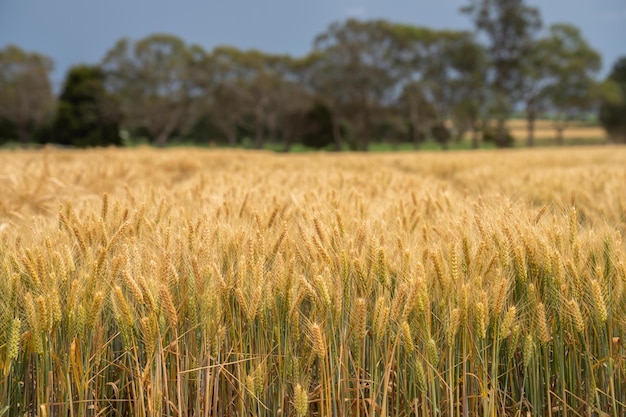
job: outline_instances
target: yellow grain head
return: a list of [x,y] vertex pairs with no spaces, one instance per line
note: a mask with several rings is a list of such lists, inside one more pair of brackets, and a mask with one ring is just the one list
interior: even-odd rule
[[515,306],[511,306],[505,314],[500,327],[500,338],[504,339],[510,335],[512,331],[512,327],[516,320],[516,316],[517,314]]
[[536,303],[539,299],[536,288],[534,283],[529,283],[526,288],[526,294],[528,299],[530,303]]
[[314,220],[314,226],[318,237],[320,242],[323,246],[327,244],[327,240],[326,235],[324,231],[320,222],[317,217],[314,217],[313,222]]
[[608,313],[601,286],[598,280],[593,279],[590,281],[591,287],[591,293],[593,301],[594,307],[594,317],[597,321],[602,323],[606,321],[608,317]]
[[53,262],[54,262],[53,266],[61,282],[67,282],[68,278],[68,273],[67,269],[66,264],[63,257],[60,252],[56,249],[53,256]]
[[286,376],[291,379],[296,380],[300,380],[300,360],[298,356],[292,355],[288,355],[285,360],[286,370]]
[[620,261],[617,265],[616,270],[617,268],[617,276],[615,277],[616,281],[616,286],[619,286],[619,289],[613,299],[613,303],[619,303],[626,293],[626,267],[624,262]]
[[444,292],[447,287],[446,282],[444,275],[443,258],[441,251],[436,252],[431,252],[430,256],[432,260],[436,275],[437,281],[441,287]]
[[254,374],[254,392],[257,397],[259,397],[263,394],[265,387],[265,377],[267,373],[265,362],[261,362],[255,367]]
[[528,334],[524,337],[523,346],[523,363],[525,368],[527,368],[532,360],[534,356],[535,346],[535,342],[532,334]]
[[537,303],[535,312],[536,314],[535,320],[536,318],[537,333],[538,339],[540,343],[544,344],[550,341],[552,337],[551,338],[550,328],[547,320],[545,308],[543,303]]
[[429,362],[432,366],[436,368],[438,364],[439,360],[439,355],[437,345],[435,340],[431,337],[427,341],[426,345],[427,357]]
[[448,325],[446,329],[446,334],[448,345],[452,346],[454,343],[456,335],[458,331],[461,320],[461,310],[457,307],[450,311],[448,321]]
[[7,345],[8,358],[11,360],[18,358],[20,346],[21,326],[21,322],[20,319],[16,317],[13,320],[11,324]]
[[104,193],[102,199],[101,218],[105,222],[108,214],[109,201],[109,197],[107,193]]
[[321,328],[318,323],[312,323],[309,328],[309,334],[310,340],[313,350],[320,359],[324,359],[326,356],[326,342]]
[[37,320],[39,323],[39,327],[41,331],[50,331],[52,326],[52,321],[49,313],[48,306],[46,302],[46,298],[41,294],[36,300],[37,308]]
[[367,326],[367,309],[366,300],[363,298],[357,298],[352,306],[351,317],[351,331],[354,339],[360,343],[365,338],[367,331],[366,324]]
[[48,266],[45,260],[41,251],[41,250],[37,249],[35,256],[35,262],[38,272],[39,276],[42,281],[42,284],[46,284],[45,279],[50,276],[50,273],[46,272],[48,271]]
[[458,282],[459,278],[459,270],[458,253],[456,245],[453,244],[451,248],[450,255],[450,276],[453,284]]
[[134,316],[131,308],[127,301],[125,296],[121,287],[116,285],[113,288],[111,295],[113,297],[113,301],[121,320],[125,326],[132,326],[134,322]]
[[518,323],[512,327],[511,336],[508,341],[507,346],[507,361],[510,362],[517,350],[518,346],[520,342],[521,334],[521,327]]
[[463,236],[462,242],[462,246],[463,260],[467,269],[469,269],[471,265],[471,260],[472,258],[470,248],[469,240],[467,236]]
[[246,394],[251,395],[251,396],[255,395],[255,376],[253,372],[246,375],[245,380]]
[[50,303],[51,325],[53,327],[57,325],[61,322],[62,318],[62,313],[59,293],[57,288],[54,288],[51,293],[49,303]]
[[410,354],[414,351],[414,343],[412,334],[410,326],[408,322],[405,320],[400,323],[400,339],[404,348],[406,352]]
[[146,302],[147,307],[154,313],[157,309],[157,305],[155,297],[152,290],[153,287],[150,284],[142,274],[139,274],[136,281],[139,286],[141,290],[142,295],[142,299]]
[[296,417],[305,417],[308,413],[309,405],[308,394],[306,390],[298,383],[294,389],[294,408],[296,412]]
[[522,283],[527,283],[527,272],[525,258],[522,246],[516,246],[514,250],[514,265],[515,267],[516,279]]
[[405,311],[406,301],[408,290],[405,285],[402,285],[399,290],[395,293],[393,299],[392,297],[392,302],[390,312],[390,320],[393,322],[399,321],[402,317],[402,313]]
[[504,307],[508,292],[509,283],[506,278],[501,278],[494,287],[493,292],[491,299],[493,302],[492,308],[494,316],[499,316],[502,312]]
[[373,332],[376,337],[380,339],[386,335],[388,329],[389,323],[389,308],[387,305],[389,301],[384,297],[381,296],[377,299],[374,310],[373,323]]
[[473,310],[474,325],[478,334],[484,339],[486,336],[488,320],[487,322],[486,318],[488,315],[488,311],[482,301],[478,301],[474,306]]
[[570,320],[575,330],[580,333],[583,333],[585,329],[585,323],[578,303],[575,299],[571,299],[566,302],[566,310]]
[[156,338],[155,331],[152,320],[146,316],[140,319],[140,328],[143,340],[148,358],[150,358],[154,352],[156,345]]
[[569,220],[569,240],[570,244],[573,244],[576,238],[576,236],[578,232],[578,220],[577,211],[575,207],[571,207],[570,211]]
[[459,319],[461,323],[467,322],[469,318],[469,311],[470,301],[472,293],[472,286],[468,283],[463,283],[460,290],[458,295],[459,299],[458,303],[460,310],[460,315]]
[[421,278],[411,278],[406,285],[407,287],[407,295],[402,315],[403,318],[406,318],[409,314],[411,312],[418,309],[418,305],[420,301],[420,292],[422,291],[423,283]]
[[537,256],[537,252],[535,246],[528,237],[529,236],[524,236],[524,247],[526,254],[527,259],[528,257],[528,267],[531,278],[536,278],[539,274],[539,259]]
[[141,305],[144,301],[143,293],[138,283],[133,278],[128,271],[124,271],[123,276],[125,286],[132,295],[136,302]]
[[322,276],[318,274],[314,278],[313,282],[315,291],[319,300],[320,300],[325,309],[328,309],[331,305],[331,298],[329,290],[325,280]]
[[386,256],[384,251],[380,246],[377,251],[376,266],[375,273],[377,278],[379,282],[383,288],[387,288],[389,285],[388,278],[388,274]]
[[168,323],[172,329],[176,329],[178,322],[178,316],[177,311],[172,299],[169,289],[165,285],[161,285],[159,293],[162,305],[165,311],[166,316]]
[[423,365],[421,359],[418,358],[415,362],[416,382],[417,387],[419,391],[423,393],[426,392],[427,386],[427,381],[426,376]]
[[83,254],[87,254],[87,243],[84,236],[83,235],[78,227],[79,226],[74,225],[72,229],[73,232],[79,246]]
[[27,321],[29,328],[33,351],[39,354],[43,354],[43,342],[41,333],[45,327],[45,321],[42,321],[38,316],[38,311],[39,303],[36,303],[31,293],[26,293],[24,297],[24,305]]
[[577,240],[576,239],[573,243],[572,248],[572,256],[574,264],[574,265],[579,266],[581,265],[582,253],[581,243]]
[[36,288],[41,288],[41,278],[40,276],[34,260],[33,260],[31,252],[27,250],[25,256],[24,254],[21,258],[22,263],[31,279],[32,285]]
[[250,298],[249,309],[249,313],[248,320],[251,321],[255,319],[259,314],[263,312],[263,309],[266,304],[267,298],[263,298],[263,287],[257,285],[252,291],[252,295]]

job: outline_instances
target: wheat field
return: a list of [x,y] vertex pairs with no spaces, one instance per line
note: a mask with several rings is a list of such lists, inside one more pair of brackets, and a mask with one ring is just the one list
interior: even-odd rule
[[0,416],[462,416],[622,416],[626,414],[626,148],[615,147],[437,153],[279,155],[261,152],[133,149],[5,151],[0,156]]
[[[605,130],[600,126],[593,126],[585,122],[575,121],[570,121],[563,132],[563,140],[567,143],[574,143],[577,141],[584,141],[588,143],[604,144],[607,140],[607,135]],[[552,121],[544,119],[535,120],[535,127],[534,134],[537,144],[548,143],[556,144],[556,132]],[[528,137],[527,124],[526,120],[520,119],[511,119],[507,121],[506,125],[513,137],[520,143],[525,143]]]

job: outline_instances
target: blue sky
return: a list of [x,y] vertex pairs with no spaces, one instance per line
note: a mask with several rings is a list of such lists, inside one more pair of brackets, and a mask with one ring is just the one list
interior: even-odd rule
[[[120,37],[137,39],[156,32],[172,33],[191,43],[198,43],[208,50],[217,45],[226,44],[278,53],[305,54],[310,50],[313,38],[325,29],[330,22],[350,17],[367,18],[381,18],[435,28],[472,29],[468,17],[459,13],[459,9],[467,0],[318,0],[312,1],[292,0],[69,0],[0,0],[0,48],[12,42],[25,49],[44,53],[55,60],[54,82],[58,89],[69,66],[80,63],[97,63]],[[626,55],[626,0],[532,0],[528,3],[539,7],[544,23],[567,22],[580,27],[585,37],[603,56],[604,75],[619,56]]]

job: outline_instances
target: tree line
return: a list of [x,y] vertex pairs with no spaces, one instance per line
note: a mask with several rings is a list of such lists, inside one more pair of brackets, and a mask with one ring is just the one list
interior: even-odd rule
[[280,143],[287,151],[297,142],[313,148],[368,150],[372,142],[412,142],[416,147],[429,138],[447,147],[450,141],[470,135],[473,148],[482,140],[493,140],[498,147],[509,146],[513,140],[504,123],[514,111],[522,111],[527,121],[527,146],[534,146],[534,121],[542,114],[551,114],[558,144],[563,142],[563,131],[572,120],[596,110],[611,139],[626,143],[626,56],[618,61],[606,81],[597,79],[602,59],[574,25],[559,23],[543,29],[538,10],[519,0],[472,0],[461,10],[473,21],[476,31],[439,30],[383,20],[348,20],[334,23],[314,38],[312,50],[306,56],[296,57],[221,46],[209,51],[169,34],[154,34],[135,41],[124,38],[118,41],[97,65],[71,67],[59,96],[54,98],[49,76],[53,66],[51,58],[10,46],[0,50],[0,137],[16,137],[24,145],[34,140],[74,146],[122,145],[129,137],[146,136],[157,146],[165,146],[172,137],[198,142],[240,146],[245,139],[252,147],[263,148],[269,142]]

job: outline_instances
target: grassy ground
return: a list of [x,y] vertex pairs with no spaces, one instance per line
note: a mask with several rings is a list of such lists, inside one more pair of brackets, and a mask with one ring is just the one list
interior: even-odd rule
[[486,150],[482,152],[320,153],[285,155],[268,152],[182,149],[29,150],[0,153],[0,415],[15,416],[380,416],[436,415],[567,416],[626,414],[626,214],[626,148],[604,146],[566,149]]
[[[607,140],[606,133],[596,122],[580,121],[573,121],[563,133],[564,145],[569,146],[606,144]],[[535,130],[535,146],[542,147],[557,145],[556,133],[550,120],[537,120]],[[526,121],[522,119],[512,119],[506,124],[514,138],[513,147],[526,147],[527,133]],[[407,151],[415,149],[412,143],[379,143],[373,142],[369,149],[374,152]],[[191,142],[172,138],[168,143],[167,147],[189,147],[212,148],[219,147],[214,144],[195,144]],[[468,150],[472,148],[469,134],[466,134],[463,140],[450,142],[448,149],[453,150]],[[419,146],[419,151],[441,150],[441,145],[433,141],[429,140]],[[0,149],[17,149],[22,146],[17,142],[9,140],[5,142],[0,139]],[[297,143],[290,148],[290,152],[296,153],[316,151],[316,150]],[[265,149],[277,152],[283,152],[284,148],[283,143],[266,143]],[[128,147],[144,146],[150,144],[146,138],[137,140]],[[479,149],[495,149],[495,144],[480,142]],[[250,149],[254,146],[250,143],[241,146],[241,148]],[[33,148],[38,148],[38,145],[32,145]],[[346,145],[345,150],[349,150]]]

